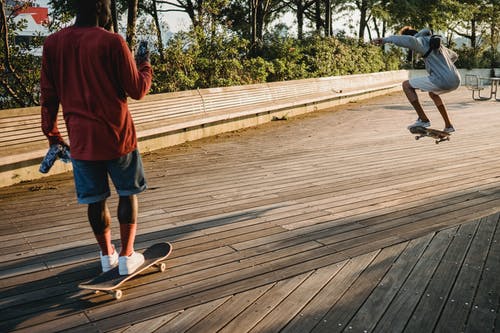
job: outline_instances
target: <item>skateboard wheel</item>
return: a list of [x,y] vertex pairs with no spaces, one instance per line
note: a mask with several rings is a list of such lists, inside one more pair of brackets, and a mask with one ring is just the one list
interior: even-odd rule
[[419,136],[415,136],[415,140],[419,140],[421,138]]
[[159,266],[160,273],[161,272],[165,272],[166,270],[166,265],[165,263],[161,263]]
[[117,300],[122,299],[120,298],[124,295],[123,294],[121,290],[116,290],[115,292],[114,290],[113,297]]

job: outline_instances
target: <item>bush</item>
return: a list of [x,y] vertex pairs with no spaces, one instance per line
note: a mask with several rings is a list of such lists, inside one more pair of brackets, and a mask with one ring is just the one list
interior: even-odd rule
[[468,69],[489,67],[489,61],[491,61],[484,56],[484,52],[470,47],[463,47],[457,50],[456,51],[459,57],[455,65],[460,68],[464,68]]
[[463,47],[455,51],[458,53],[459,57],[456,63],[457,67],[460,68],[472,69],[473,68],[496,68],[500,67],[500,52],[497,51],[490,48],[485,50],[476,50],[470,47]]
[[[238,36],[227,28],[221,28],[209,36],[203,31],[180,32],[170,40],[164,49],[164,61],[156,54],[152,53],[152,62],[154,70],[154,76],[151,93],[160,93],[203,88],[229,86],[299,79],[366,73],[398,69],[402,67],[404,54],[401,49],[393,48],[383,53],[381,48],[361,42],[355,38],[311,36],[303,40],[273,36],[256,52],[249,47],[249,41]],[[20,73],[29,87],[38,85],[39,76],[39,65],[34,67],[20,64],[25,62],[35,63],[41,59],[28,59],[15,52],[15,67],[27,70]],[[2,106],[18,107],[12,99],[3,99]],[[37,95],[37,88],[29,90]],[[469,57],[462,57],[463,62]],[[30,68],[37,68],[33,72]]]

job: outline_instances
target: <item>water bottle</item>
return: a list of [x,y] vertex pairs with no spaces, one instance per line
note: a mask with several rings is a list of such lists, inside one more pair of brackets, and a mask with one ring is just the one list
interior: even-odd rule
[[149,60],[149,55],[148,42],[144,40],[140,42],[136,52],[135,58],[138,65],[144,62]]
[[68,146],[60,144],[54,144],[50,146],[50,147],[46,155],[40,165],[39,171],[42,173],[48,173],[51,168],[55,162],[59,158],[63,162],[67,163],[71,161],[70,151]]

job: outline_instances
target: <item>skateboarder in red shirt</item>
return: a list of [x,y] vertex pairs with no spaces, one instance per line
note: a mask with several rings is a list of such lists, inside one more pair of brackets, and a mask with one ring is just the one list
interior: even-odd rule
[[[75,1],[77,12],[75,24],[49,36],[44,43],[41,76],[41,109],[43,133],[47,136],[50,145],[65,144],[58,129],[57,119],[58,109],[61,104],[69,136],[75,185],[79,204],[88,204],[88,219],[101,250],[101,261],[103,272],[119,265],[120,275],[132,274],[144,261],[143,255],[134,251],[134,245],[137,228],[138,200],[136,195],[147,189],[141,157],[137,149],[137,139],[134,125],[127,104],[127,96],[136,99],[142,99],[150,89],[152,78],[152,69],[147,56],[135,60],[122,36],[103,29],[111,19],[110,0]],[[119,196],[118,219],[120,224],[121,250],[118,254],[111,242],[110,214],[105,200],[111,195],[107,177],[110,177]]]

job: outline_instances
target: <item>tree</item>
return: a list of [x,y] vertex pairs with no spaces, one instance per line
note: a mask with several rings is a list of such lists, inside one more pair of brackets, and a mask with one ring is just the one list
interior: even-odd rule
[[128,44],[131,49],[134,49],[135,43],[135,35],[137,18],[138,4],[138,0],[127,0],[127,9],[128,7],[127,13],[128,13],[127,17],[127,21],[126,40]]
[[304,20],[306,15],[306,11],[308,11],[312,6],[318,2],[318,0],[290,0],[288,3],[288,7],[296,13],[297,24],[298,38],[301,41],[304,37],[303,28],[304,30]]
[[139,10],[143,11],[151,16],[155,25],[157,41],[157,46],[159,55],[162,62],[165,60],[164,55],[164,51],[162,31],[160,13],[158,6],[157,0],[153,0],[147,1],[139,2]]
[[157,4],[161,7],[163,5],[167,5],[171,8],[162,8],[158,10],[161,12],[176,11],[183,12],[187,13],[192,23],[194,28],[202,28],[207,21],[211,15],[218,13],[229,3],[229,0],[179,0],[175,1],[161,0],[156,0]]
[[[0,86],[5,92],[4,96],[10,97],[17,105],[21,106],[38,105],[35,95],[36,91],[33,87],[33,74],[29,76],[33,63],[36,63],[31,55],[18,55],[16,51],[15,59],[12,51],[11,43],[12,36],[10,32],[9,22],[18,10],[31,5],[30,1],[14,1],[13,6],[9,9],[10,15],[7,17],[7,10],[4,1],[0,1],[0,54],[3,60],[0,66]],[[22,24],[16,28],[22,28]],[[23,71],[27,73],[19,74]],[[15,28],[12,23],[11,27]],[[27,64],[31,62],[31,66]]]
[[232,30],[237,32],[241,36],[250,40],[251,48],[254,55],[257,55],[261,50],[264,40],[264,33],[268,24],[281,15],[289,6],[289,1],[267,0],[231,0],[228,5],[221,13],[229,24]]

